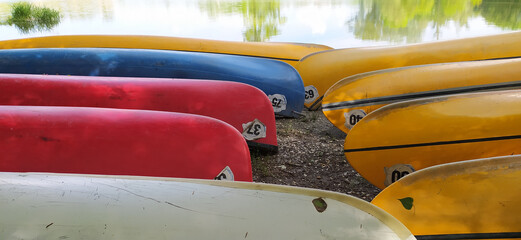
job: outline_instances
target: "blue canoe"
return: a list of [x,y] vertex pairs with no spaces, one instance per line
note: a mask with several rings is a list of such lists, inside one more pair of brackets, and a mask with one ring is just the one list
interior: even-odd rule
[[65,75],[97,76],[132,77],[176,78],[195,79],[207,79],[231,81],[249,84],[261,89],[271,100],[275,114],[287,117],[295,117],[301,114],[304,104],[304,86],[299,74],[294,68],[283,62],[267,59],[251,57],[207,53],[185,52],[161,50],[123,49],[97,48],[53,49],[38,49],[29,49],[0,50],[0,73],[7,73]]

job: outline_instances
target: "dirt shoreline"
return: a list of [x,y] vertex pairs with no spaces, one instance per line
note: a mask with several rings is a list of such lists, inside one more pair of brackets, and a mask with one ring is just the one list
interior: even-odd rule
[[304,117],[296,119],[280,118],[276,120],[279,149],[278,153],[274,155],[264,155],[252,151],[253,180],[257,182],[296,186],[328,190],[343,193],[370,201],[381,191],[361,177],[346,161],[343,151],[344,140],[346,135],[329,122],[321,111],[304,111]]

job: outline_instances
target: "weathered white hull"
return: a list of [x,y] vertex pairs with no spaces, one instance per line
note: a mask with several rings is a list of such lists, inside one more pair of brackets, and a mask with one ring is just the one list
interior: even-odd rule
[[414,239],[410,232],[393,217],[370,203],[345,195],[331,192],[273,185],[231,182],[179,179],[109,176],[11,173],[0,173],[0,239],[141,239],[349,239]]

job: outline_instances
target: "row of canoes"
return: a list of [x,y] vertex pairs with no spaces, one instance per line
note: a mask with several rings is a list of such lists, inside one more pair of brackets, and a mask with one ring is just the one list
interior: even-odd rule
[[[283,61],[295,67],[303,81],[305,96],[305,106],[313,110],[320,108],[322,101],[327,95],[327,90],[341,80],[354,75],[384,69],[437,63],[506,58],[515,58],[521,55],[519,44],[521,33],[516,32],[506,34],[436,42],[400,46],[335,49],[326,46],[313,44],[273,43],[247,43],[167,37],[141,36],[110,36],[88,35],[56,36],[0,41],[0,49],[68,48],[103,48],[173,50],[193,53],[198,52],[239,56],[246,56]],[[300,92],[302,89],[293,89]],[[185,77],[183,76],[173,76],[169,77]],[[333,103],[333,101],[323,103]]]
[[[302,207],[295,201],[281,203],[281,199],[302,199],[304,190],[254,184],[250,186],[219,183],[221,189],[211,190],[208,186],[216,184],[204,182],[196,189],[226,197],[231,188],[240,188],[240,196],[249,196],[248,189],[257,190],[249,195],[264,199],[273,192],[289,193],[291,196],[277,196],[270,205],[269,199],[256,205],[272,207],[274,212],[236,208],[234,211],[218,212],[231,207],[213,202],[208,204],[209,209],[199,208],[203,202],[194,201],[195,189],[183,185],[187,180],[175,180],[173,184],[183,189],[190,200],[175,198],[176,191],[160,191],[160,196],[125,188],[137,180],[142,185],[170,185],[171,179],[127,179],[101,176],[27,175],[26,174],[5,174],[6,188],[17,189],[25,177],[31,181],[94,183],[88,186],[97,190],[80,192],[73,183],[33,191],[38,196],[67,189],[73,199],[86,200],[83,204],[98,212],[101,205],[116,205],[121,212],[131,208],[155,208],[126,196],[129,205],[87,200],[85,195],[103,196],[108,194],[98,184],[109,185],[105,180],[122,191],[188,212],[181,219],[196,219],[199,214],[251,220],[261,226],[243,237],[257,237],[256,230],[277,229],[275,236],[353,237],[353,239],[415,239],[402,223],[420,239],[478,239],[520,238],[514,215],[501,223],[497,218],[476,217],[473,221],[468,220],[476,215],[461,214],[462,208],[469,205],[467,198],[485,195],[495,184],[504,183],[506,188],[516,188],[518,158],[483,160],[436,166],[413,174],[414,171],[434,165],[499,155],[518,154],[515,146],[520,135],[516,126],[516,111],[506,110],[516,108],[517,91],[474,94],[455,94],[518,88],[516,59],[458,63],[460,61],[518,57],[517,34],[387,48],[329,50],[317,45],[219,43],[221,47],[212,47],[211,41],[172,49],[167,43],[153,50],[127,48],[149,48],[145,41],[179,41],[184,39],[124,38],[124,36],[66,36],[4,41],[3,48],[12,50],[0,50],[0,73],[134,77],[216,79],[247,83],[262,89],[271,111],[281,116],[299,116],[303,101],[310,110],[319,108],[322,100],[324,113],[337,126],[348,133],[344,150],[348,160],[364,177],[381,189],[395,181],[372,202],[392,214],[398,221],[375,206],[340,199],[322,192],[314,192]],[[98,167],[111,160],[113,167],[128,163],[124,172],[110,173],[91,170],[86,173],[172,177],[167,174],[145,173],[155,161],[145,164],[131,157],[149,155],[166,167],[167,161],[160,157],[178,153],[180,156],[190,155],[191,149],[173,148],[163,142],[168,138],[134,135],[162,127],[166,136],[172,128],[177,136],[178,127],[168,126],[169,117],[155,112],[143,118],[144,111],[49,107],[5,107],[6,123],[19,122],[29,126],[36,119],[34,116],[24,123],[26,115],[49,116],[50,131],[35,133],[31,127],[6,134],[13,145],[7,145],[4,150],[13,157],[7,165],[16,165],[16,159],[35,157],[22,151],[21,144],[35,145],[39,152],[52,153],[65,148],[60,142],[75,142],[72,148],[62,151],[66,157],[81,148],[87,156],[100,157],[99,161],[75,165],[80,168]],[[179,218],[143,219],[143,222],[128,217],[130,223],[114,224],[112,221],[90,229],[85,227],[100,218],[89,214],[88,219],[75,225],[48,223],[44,228],[59,227],[59,232],[76,237],[98,238],[106,233],[108,223],[115,227],[107,232],[119,238],[138,234],[121,230],[147,225],[146,238],[163,239],[155,233],[205,239],[224,227],[210,220],[208,228],[197,233],[189,229],[193,222],[179,223]],[[233,166],[224,156],[203,178],[225,178],[251,182],[251,165]],[[312,221],[320,219],[299,214],[310,201],[316,213],[324,214],[331,202],[340,201],[341,209],[332,210],[335,215],[351,214],[349,219],[334,221],[346,222],[345,228],[327,224],[331,229]],[[177,111],[176,109],[154,109],[154,107],[133,106],[132,101],[144,101],[135,94],[121,107],[108,102],[126,99],[125,85],[112,87],[108,98],[96,97],[87,104],[102,104],[102,107]],[[288,231],[293,225],[282,225],[288,234],[271,225],[258,223],[260,212],[278,219],[280,214],[301,220],[297,226],[311,223],[310,232]],[[250,140],[245,132],[255,135],[255,130],[267,129],[260,119],[242,125],[242,134],[238,141],[218,139],[215,142],[244,142],[231,150],[227,143],[221,149],[231,155],[245,149],[244,138],[252,145],[259,144],[259,138]],[[42,236],[41,227],[46,220],[45,211],[58,211],[64,213],[56,218],[62,222],[70,222],[73,203],[66,199],[55,209],[43,206],[43,217],[24,232]],[[517,212],[516,191],[493,198],[505,209],[497,214]],[[178,146],[215,144],[203,138],[214,138],[215,132],[196,137],[180,134]],[[128,151],[129,163],[113,161],[115,155],[104,160],[101,155],[119,147],[123,153],[125,148],[120,146],[133,146],[136,152]],[[457,192],[458,187],[473,187],[475,172],[486,175],[475,196],[467,192]],[[59,135],[78,122],[78,129],[93,129],[92,132],[72,130],[73,140]],[[7,105],[40,105],[31,102],[45,92],[26,94],[27,104],[13,103]],[[75,98],[80,93],[62,94],[73,107],[85,97]],[[6,209],[20,212],[28,201],[14,201]],[[494,206],[482,200],[471,202],[472,208],[493,209]],[[234,202],[235,207],[250,201],[234,196],[224,202]],[[229,238],[244,232],[242,227],[234,227],[232,235],[218,235],[219,238]],[[23,216],[5,224],[17,227],[28,219]],[[286,61],[298,70],[268,59],[251,58],[253,56]],[[42,162],[25,162],[29,166],[47,165],[46,161],[54,161],[53,156]],[[415,193],[433,183],[441,189]],[[114,79],[91,78],[106,81],[97,86],[95,80],[90,92]],[[189,132],[190,127],[212,128],[215,125],[179,126]],[[6,78],[31,79],[33,76],[5,75]],[[46,77],[56,82],[70,82],[64,77]],[[186,231],[174,231],[164,222],[173,221],[174,229],[181,227]],[[237,222],[225,220],[224,225],[243,226]],[[416,176],[417,187],[404,175]],[[221,152],[203,152],[196,159]],[[115,122],[122,121],[118,131],[112,131]],[[292,54],[284,53],[277,47],[294,50]],[[327,215],[324,221],[329,223],[337,217]],[[171,79],[153,79],[158,82],[177,82]],[[281,210],[296,206],[290,215]],[[100,142],[92,143],[93,136],[102,136]],[[84,85],[89,77],[76,77]],[[126,120],[139,115],[143,121]],[[418,98],[442,96],[437,98],[414,100]],[[114,144],[118,136],[126,139]],[[446,204],[454,204],[453,208],[442,208]],[[456,62],[435,65],[424,63]],[[93,235],[83,235],[80,232],[90,231]],[[421,65],[416,67],[394,68],[394,67]],[[241,103],[247,96],[237,97]],[[241,128],[234,125],[234,134]],[[429,225],[430,220],[441,224]],[[113,215],[124,216],[116,210]],[[366,73],[378,69],[395,68]],[[190,167],[179,172],[190,172]],[[154,210],[165,211],[163,206]],[[440,198],[432,198],[435,192]]]
[[384,190],[370,203],[338,193],[301,188],[253,183],[122,176],[45,174],[29,173],[0,173],[0,210],[4,217],[0,219],[0,236],[4,239],[54,239],[62,237],[96,239],[169,239],[173,237],[204,239],[211,237],[215,239],[243,238],[260,239],[284,239],[288,238],[313,239],[326,237],[333,239],[401,239],[520,239],[521,235],[518,225],[521,202],[519,194],[519,176],[521,172],[521,157],[518,155],[440,165],[421,170],[399,180]]
[[[330,238],[409,240],[415,239],[406,227],[389,214],[370,203],[341,194],[323,191],[252,183],[251,161],[248,146],[277,151],[275,114],[288,117],[297,117],[304,106],[304,90],[299,74],[288,64],[273,60],[236,55],[184,51],[107,48],[91,48],[99,46],[88,48],[40,48],[0,50],[0,133],[1,145],[0,179],[0,239],[239,239],[307,239]],[[298,48],[316,48],[312,46],[284,44]],[[247,49],[255,49],[263,44],[253,44]],[[192,178],[241,181],[195,180]]]
[[[302,80],[294,68],[287,64],[276,60],[211,52],[187,51],[172,51],[161,37],[106,36],[107,42],[101,37],[79,36],[70,40],[54,37],[45,38],[54,44],[77,44],[68,48],[36,48],[24,39],[13,41],[24,46],[14,46],[12,41],[1,42],[2,48],[16,47],[16,49],[0,51],[0,98],[2,126],[4,145],[4,155],[0,171],[21,171],[152,176],[252,181],[251,164],[247,143],[250,148],[274,153],[278,150],[274,113],[287,117],[299,116],[303,108],[304,96]],[[194,41],[190,39],[174,39],[189,48],[219,45],[217,41]],[[281,51],[286,46],[304,50],[318,47],[287,44],[274,45],[274,50]],[[263,44],[245,44],[243,48],[252,50],[254,55]],[[83,43],[98,48],[76,48]],[[154,46],[154,50],[142,49],[144,45]],[[102,42],[112,44],[108,46],[96,45]],[[125,49],[129,42],[135,49]],[[239,45],[230,45],[231,50]]]
[[[363,118],[348,132],[344,148],[345,155],[350,164],[364,177],[383,190],[372,202],[403,222],[418,239],[521,239],[521,233],[518,202],[521,197],[521,162],[519,146],[521,135],[519,124],[521,115],[519,111],[521,91],[517,90],[472,93],[426,98],[394,103],[377,109]],[[487,157],[497,157],[492,159],[474,160]]]
[[[414,47],[381,48],[380,59],[376,61],[369,53],[367,64],[371,63],[377,66],[394,65],[378,71],[363,71],[338,81],[326,92],[322,101],[322,109],[327,118],[337,127],[347,134],[344,147],[345,156],[351,166],[370,182],[383,190],[372,202],[398,219],[419,239],[521,239],[520,217],[521,181],[521,161],[519,148],[521,113],[521,64],[517,50],[483,45],[479,48],[473,48],[475,38],[455,49],[449,43],[423,44],[415,52],[401,53]],[[439,52],[448,57],[437,64],[437,53],[429,51],[443,45]],[[364,60],[363,49],[357,49],[362,60],[354,65],[356,69]],[[411,62],[422,62],[424,57],[435,61],[426,60],[427,65],[411,64]],[[368,65],[371,70],[379,69]],[[499,54],[492,58],[489,54]]]

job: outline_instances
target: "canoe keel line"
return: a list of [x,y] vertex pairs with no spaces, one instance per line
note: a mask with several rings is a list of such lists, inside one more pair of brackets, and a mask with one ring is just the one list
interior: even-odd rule
[[521,81],[515,81],[511,82],[499,83],[454,88],[420,92],[388,96],[371,98],[335,103],[327,104],[322,104],[322,110],[326,111],[344,109],[362,107],[374,105],[387,104],[394,103],[394,102],[410,100],[420,98],[434,97],[457,94],[478,92],[487,91],[496,91],[503,90],[516,89],[521,87]]
[[344,153],[355,152],[372,151],[385,150],[398,149],[418,147],[434,146],[441,145],[459,144],[470,143],[481,142],[496,141],[516,139],[521,139],[521,135],[513,135],[509,136],[504,136],[484,138],[470,139],[457,140],[451,141],[443,141],[426,143],[410,144],[399,145],[385,146],[370,147],[366,148],[350,149],[344,149]]

